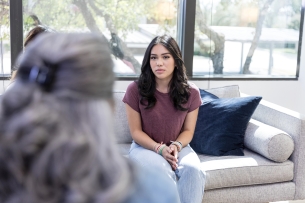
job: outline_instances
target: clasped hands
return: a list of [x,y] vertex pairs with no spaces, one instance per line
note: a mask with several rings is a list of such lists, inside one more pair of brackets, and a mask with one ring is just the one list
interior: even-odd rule
[[171,146],[166,146],[162,151],[162,155],[169,163],[174,171],[177,169],[178,165],[178,150],[176,145],[169,145]]

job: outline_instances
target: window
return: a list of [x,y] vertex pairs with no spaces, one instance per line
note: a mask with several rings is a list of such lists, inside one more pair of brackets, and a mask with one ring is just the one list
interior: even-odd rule
[[115,66],[114,70],[117,76],[122,77],[134,77],[139,75],[144,53],[151,40],[157,35],[167,33],[176,36],[177,32],[176,26],[177,24],[177,1],[169,0],[73,0],[65,0],[61,1],[55,0],[23,0],[23,9],[24,33],[26,33],[35,26],[40,25],[46,27],[51,31],[62,32],[96,32],[101,34],[108,40],[113,56]]
[[0,17],[1,15],[0,22],[0,74],[2,79],[8,77],[11,73],[11,64],[10,45],[10,31],[9,12],[9,0],[0,0]]
[[[303,29],[304,9],[301,5],[302,0],[64,0],[60,1],[54,0],[24,0],[20,1],[8,0],[11,4],[21,5],[23,9],[23,39],[33,26],[40,25],[52,31],[61,32],[97,32],[102,34],[109,42],[112,52],[115,65],[115,72],[119,79],[134,79],[139,75],[144,53],[149,42],[157,35],[167,33],[176,38],[181,47],[188,74],[193,79],[265,79],[290,79],[294,80],[298,78],[300,61],[301,39]],[[14,31],[10,34],[14,41],[11,47],[12,62],[22,48],[19,44],[16,48],[15,41],[22,37],[13,37],[13,34],[19,32],[15,27],[21,27],[14,22]],[[6,56],[9,57],[9,42],[6,48]],[[20,15],[21,11],[15,11],[15,6],[12,10]],[[8,61],[3,69],[10,66]],[[0,0],[0,2],[7,2],[7,0]],[[2,43],[5,40],[1,35]]]
[[295,78],[298,74],[298,55],[300,30],[301,8],[301,0],[201,0],[197,0],[196,5],[195,35],[194,40],[193,71],[193,77],[220,77],[224,78],[228,77],[241,78]]

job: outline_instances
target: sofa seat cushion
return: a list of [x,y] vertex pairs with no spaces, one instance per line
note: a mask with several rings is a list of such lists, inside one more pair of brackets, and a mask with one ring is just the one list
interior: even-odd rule
[[[200,154],[198,155],[201,162],[201,169],[206,172],[206,177],[205,190],[209,190],[213,189],[230,187],[272,183],[291,181],[293,178],[293,163],[289,160],[282,163],[277,163],[265,158],[258,154],[247,149],[244,150],[245,156],[209,156]],[[118,144],[120,152],[125,156],[128,157],[128,155],[131,143],[126,144]]]
[[216,156],[198,155],[201,162],[201,169],[206,172],[206,177],[205,190],[220,188],[230,187],[251,185],[282,182],[289,181],[293,180],[293,169],[294,165],[290,160],[280,163],[274,162],[270,160],[265,158],[258,154],[247,149],[245,149],[244,152],[245,156]]

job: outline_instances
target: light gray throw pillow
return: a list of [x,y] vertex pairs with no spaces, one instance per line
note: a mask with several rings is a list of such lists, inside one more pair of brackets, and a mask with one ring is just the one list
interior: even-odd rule
[[283,162],[287,160],[290,156],[294,149],[294,144],[293,140],[290,135],[283,131],[274,127],[267,125],[253,119],[252,118],[249,122],[245,135],[244,141],[245,147],[260,154],[265,157],[276,162]]

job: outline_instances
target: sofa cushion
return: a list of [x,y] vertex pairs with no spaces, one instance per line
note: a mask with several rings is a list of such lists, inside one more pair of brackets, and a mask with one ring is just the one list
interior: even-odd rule
[[253,119],[251,119],[246,130],[244,143],[246,147],[254,151],[271,160],[278,162],[283,162],[287,160],[293,152],[294,148],[294,144],[293,140],[290,135],[285,132],[281,130],[268,125],[262,123]]
[[220,188],[240,186],[253,185],[291,181],[293,178],[293,162],[288,160],[282,163],[277,163],[265,158],[258,154],[245,148],[243,157],[237,156],[217,156],[198,155],[201,163],[201,169],[206,172],[206,177],[205,190]]
[[193,139],[190,144],[194,151],[198,153],[218,156],[227,155],[237,155],[242,156],[243,154],[244,136],[247,125],[253,113],[260,101],[262,97],[248,97],[226,98],[218,99],[215,95],[200,89],[202,104],[199,108],[199,112]]
[[237,85],[232,85],[230,86],[226,86],[214,88],[205,89],[206,91],[211,93],[219,98],[231,98],[240,97],[239,86]]
[[278,183],[270,184],[266,184],[246,186],[235,187],[225,188],[210,190],[206,190],[203,197],[202,203],[260,203],[269,203],[273,202],[282,203],[302,203],[304,201],[282,201],[285,200],[291,200],[295,199],[296,184],[291,181],[287,182]]
[[[222,188],[240,186],[255,185],[280,182],[291,181],[293,178],[293,163],[289,160],[282,163],[277,163],[263,157],[258,154],[247,149],[245,149],[244,152],[245,156],[242,157],[238,156],[211,156],[199,154],[200,164],[201,169],[206,173],[206,177],[205,190],[209,190],[218,188]],[[130,148],[130,144],[119,144],[120,153],[128,157],[128,153]]]
[[114,91],[114,95],[115,109],[114,123],[115,133],[117,140],[118,143],[131,143],[132,139],[129,128],[128,123],[125,107],[125,105],[122,101],[123,98],[125,94],[125,91]]

